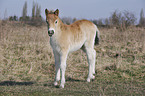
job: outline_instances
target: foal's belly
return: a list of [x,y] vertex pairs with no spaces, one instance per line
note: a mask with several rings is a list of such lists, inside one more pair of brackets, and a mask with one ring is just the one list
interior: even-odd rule
[[77,43],[79,44],[75,44],[71,46],[70,45],[70,50],[69,51],[71,52],[76,51],[82,47],[83,45],[83,43]]

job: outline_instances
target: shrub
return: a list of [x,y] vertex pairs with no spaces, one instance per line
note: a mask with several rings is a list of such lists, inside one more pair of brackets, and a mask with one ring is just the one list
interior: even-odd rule
[[117,27],[119,29],[124,30],[130,26],[133,25],[135,25],[136,20],[137,20],[134,14],[128,11],[120,12],[117,11],[113,12],[113,13],[110,17],[111,22],[110,20],[112,26]]

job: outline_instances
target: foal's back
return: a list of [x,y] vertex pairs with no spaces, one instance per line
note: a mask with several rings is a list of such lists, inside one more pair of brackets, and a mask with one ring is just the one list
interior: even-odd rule
[[92,47],[94,46],[94,42],[96,34],[96,25],[91,22],[92,21],[84,20],[79,20],[70,25],[65,25],[63,31],[62,30],[63,34],[63,39],[64,39],[68,40],[65,42],[68,42],[71,47],[71,49],[69,50],[74,51],[80,48],[81,48],[86,42],[87,46],[92,46]]
[[[83,32],[83,35],[84,33],[89,33],[89,34],[92,33],[92,32],[95,33],[95,32],[92,31],[96,30],[96,25],[94,24],[91,21],[88,21],[88,20],[79,20],[70,25],[69,25],[66,26],[69,27],[72,30],[70,32],[72,32],[75,35],[79,34],[80,32]],[[90,33],[89,33],[90,30]]]

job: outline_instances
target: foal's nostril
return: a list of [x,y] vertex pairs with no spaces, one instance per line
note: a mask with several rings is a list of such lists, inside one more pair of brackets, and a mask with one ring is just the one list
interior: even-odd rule
[[54,31],[53,30],[49,30],[48,33],[49,34],[54,34]]
[[50,37],[54,34],[54,30],[50,30],[49,29],[48,34]]

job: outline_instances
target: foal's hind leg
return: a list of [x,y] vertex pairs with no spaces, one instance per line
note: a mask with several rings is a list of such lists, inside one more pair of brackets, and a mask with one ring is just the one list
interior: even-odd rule
[[89,63],[89,72],[87,80],[87,82],[90,82],[91,79],[95,79],[95,76],[92,75],[95,74],[95,64],[96,52],[93,47],[87,46],[85,46],[85,50],[87,55],[88,65]]

